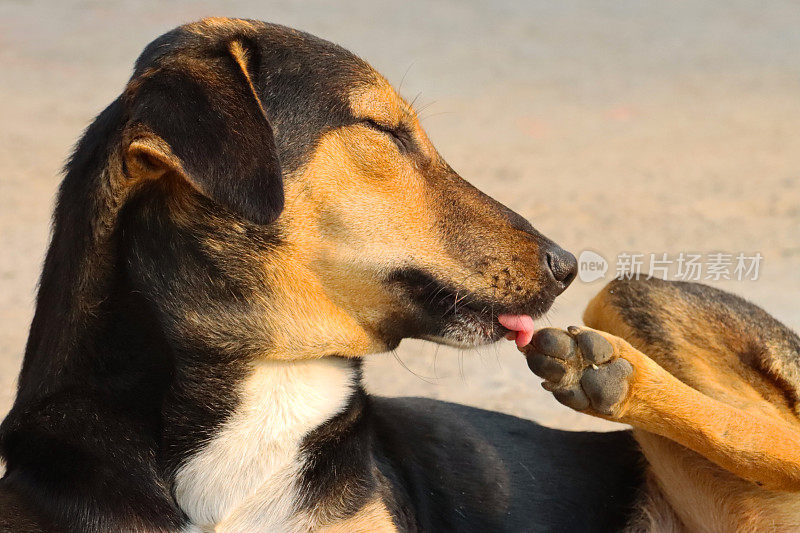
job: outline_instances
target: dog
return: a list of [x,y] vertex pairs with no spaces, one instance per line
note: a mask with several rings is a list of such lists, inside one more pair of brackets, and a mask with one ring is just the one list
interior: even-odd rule
[[[799,340],[763,311],[730,295],[698,285],[615,281],[591,302],[584,319],[589,328],[532,331],[532,323],[575,278],[576,258],[536,231],[526,220],[468,184],[435,152],[413,110],[369,64],[336,45],[293,29],[257,21],[213,18],[175,28],[145,48],[124,91],[87,129],[66,166],[14,406],[0,427],[0,447],[7,469],[0,483],[0,529],[11,531],[323,531],[327,532],[717,530],[787,530],[797,525],[800,476],[795,446]],[[588,414],[631,424],[635,430],[604,433],[558,431],[500,413],[419,398],[383,398],[367,394],[361,380],[361,357],[393,349],[406,337],[470,348],[506,337],[515,336],[531,367],[559,401]]]

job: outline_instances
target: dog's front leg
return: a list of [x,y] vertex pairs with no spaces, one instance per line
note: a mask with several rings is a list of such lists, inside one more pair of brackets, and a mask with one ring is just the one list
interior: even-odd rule
[[544,387],[562,403],[578,411],[602,418],[629,424],[637,428],[666,437],[702,455],[714,463],[744,479],[770,490],[800,490],[800,433],[787,422],[777,418],[746,411],[708,397],[678,380],[650,358],[619,337],[587,328],[572,326],[566,331],[550,328],[539,331],[529,345],[523,349],[532,372],[545,379]]

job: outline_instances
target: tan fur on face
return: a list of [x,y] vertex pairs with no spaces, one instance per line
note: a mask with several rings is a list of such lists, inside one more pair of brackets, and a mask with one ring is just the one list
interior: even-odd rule
[[[512,300],[522,293],[531,294],[539,290],[539,249],[528,236],[512,228],[499,212],[448,167],[431,144],[411,107],[376,73],[373,84],[353,89],[350,99],[353,114],[385,126],[407,130],[414,143],[413,154],[405,153],[385,134],[359,122],[324,133],[307,165],[286,183],[286,208],[280,219],[284,226],[285,246],[266,261],[277,323],[285,325],[277,335],[274,353],[307,354],[336,353],[355,357],[384,348],[376,338],[376,325],[398,313],[396,295],[389,294],[382,280],[393,271],[406,268],[421,269],[437,278],[486,297]],[[453,252],[447,232],[474,240],[474,253]],[[454,219],[449,212],[458,212],[462,218]],[[308,324],[315,324],[313,333],[308,331]]]
[[422,126],[416,111],[404,99],[400,97],[388,82],[376,72],[374,84],[366,86],[353,88],[350,92],[349,99],[352,112],[356,117],[375,120],[376,122],[394,127],[401,126],[407,127],[412,133],[426,157],[431,159],[439,157]]
[[[376,342],[370,329],[392,311],[393,297],[385,292],[380,279],[391,267],[403,266],[396,259],[405,257],[410,241],[434,253],[440,247],[428,230],[431,223],[421,184],[411,168],[398,158],[377,154],[368,162],[358,156],[373,149],[374,139],[364,139],[363,125],[339,132],[332,132],[324,137],[302,177],[287,184],[287,205],[282,217],[286,226],[285,245],[268,259],[267,273],[274,292],[272,306],[279,313],[283,331],[277,331],[275,354],[319,353],[320,349],[349,356],[356,356],[383,349]],[[394,176],[394,180],[379,181],[380,174]],[[443,263],[448,259],[441,254],[437,259]],[[408,222],[397,226],[397,218]],[[314,324],[314,331],[309,331],[308,324]]]

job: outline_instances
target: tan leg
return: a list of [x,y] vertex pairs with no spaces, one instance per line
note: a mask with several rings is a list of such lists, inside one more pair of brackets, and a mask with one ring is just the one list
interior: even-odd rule
[[647,356],[619,337],[587,328],[572,327],[566,332],[550,328],[539,331],[526,352],[532,371],[548,380],[545,385],[562,403],[591,415],[628,424],[677,442],[742,478],[772,490],[800,490],[800,431],[780,418],[751,413],[708,397],[678,380]]

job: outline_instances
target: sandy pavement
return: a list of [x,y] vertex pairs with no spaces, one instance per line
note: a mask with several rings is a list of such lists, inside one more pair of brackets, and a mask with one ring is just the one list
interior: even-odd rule
[[[800,327],[800,31],[800,5],[792,0],[692,2],[595,1],[289,2],[250,1],[214,2],[29,1],[7,0],[0,6],[0,415],[9,407],[31,316],[35,285],[48,235],[48,223],[60,167],[81,130],[123,87],[137,53],[153,38],[174,25],[208,15],[244,16],[293,25],[344,45],[368,60],[421,106],[424,123],[438,149],[465,178],[530,219],[538,229],[575,254],[589,247],[611,260],[621,252],[760,252],[764,257],[758,281],[731,281],[718,284],[752,299],[794,328]],[[395,353],[369,357],[366,380],[371,391],[389,395],[426,395],[514,413],[549,425],[570,428],[607,428],[612,426],[565,410],[543,392],[509,343],[466,352],[407,340]],[[575,282],[541,324],[578,324],[583,306],[602,284]]]

